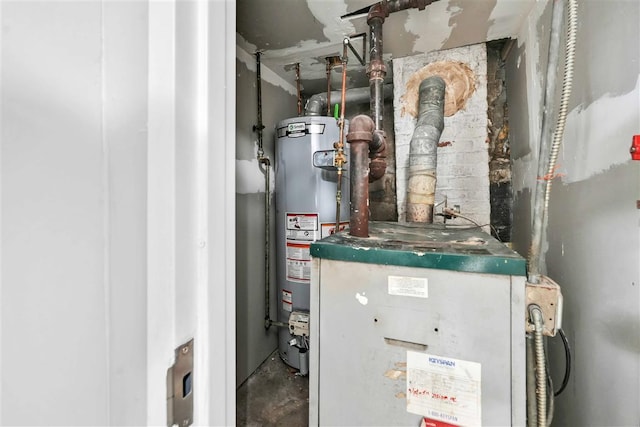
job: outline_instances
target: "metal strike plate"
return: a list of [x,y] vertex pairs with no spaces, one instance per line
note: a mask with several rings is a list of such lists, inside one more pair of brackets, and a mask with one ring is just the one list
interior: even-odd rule
[[184,427],[191,425],[193,421],[193,348],[194,341],[193,339],[175,349],[175,364],[167,370],[167,423],[169,427],[175,426]]
[[[531,304],[535,304],[539,306],[542,311],[544,323],[543,334],[547,336],[555,336],[557,332],[561,327],[563,304],[563,298],[560,286],[548,277],[542,275],[540,284],[526,283],[526,304],[527,308]],[[534,332],[534,327],[529,318],[529,314],[527,309],[525,317],[526,332]]]
[[335,165],[335,150],[320,150],[322,151],[317,151],[313,153],[313,163],[314,167],[317,167],[323,169],[332,171],[336,171],[337,169]]

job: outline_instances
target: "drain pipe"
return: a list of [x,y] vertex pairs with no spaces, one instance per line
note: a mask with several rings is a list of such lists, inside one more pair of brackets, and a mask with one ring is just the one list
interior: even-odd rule
[[367,68],[367,74],[369,78],[370,104],[370,111],[371,117],[361,115],[354,118],[350,124],[350,130],[346,141],[350,143],[351,157],[350,161],[351,187],[350,234],[359,237],[368,237],[369,205],[368,184],[382,177],[386,169],[386,138],[383,127],[384,105],[383,84],[386,73],[386,67],[383,60],[383,40],[382,29],[385,19],[390,13],[411,8],[422,10],[436,0],[385,0],[371,6],[367,15],[370,37],[369,64]]
[[350,191],[351,197],[349,234],[358,237],[368,237],[369,209],[369,153],[379,151],[384,145],[384,138],[380,132],[375,132],[375,122],[368,115],[358,115],[351,120],[348,133],[346,137],[347,141],[350,145]]
[[444,108],[445,82],[440,76],[432,76],[422,81],[419,87],[419,114],[416,126],[414,130],[410,144],[409,163],[409,172],[406,215],[407,222],[433,223],[433,212],[435,200],[437,156],[437,147],[444,125]]
[[264,326],[268,330],[271,324],[270,317],[270,219],[270,159],[265,155],[263,147],[263,131],[264,127],[262,119],[261,69],[261,64],[260,60],[261,52],[257,51],[255,54],[256,58],[256,74],[257,96],[257,124],[253,126],[253,130],[257,132],[258,140],[257,159],[260,165],[264,166],[265,182],[264,219],[265,230],[264,241],[264,260],[265,264],[264,271],[264,293],[265,303]]
[[383,119],[384,113],[383,92],[382,88],[384,79],[386,75],[386,68],[383,58],[383,23],[390,13],[412,8],[416,8],[420,10],[424,10],[426,6],[437,0],[385,0],[373,5],[370,9],[367,16],[367,24],[369,25],[370,39],[369,64],[367,68],[367,73],[369,80],[371,97],[370,106],[370,112],[374,121],[376,130],[383,130]]

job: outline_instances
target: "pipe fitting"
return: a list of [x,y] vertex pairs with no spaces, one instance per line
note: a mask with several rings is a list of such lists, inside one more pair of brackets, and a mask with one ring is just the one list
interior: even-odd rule
[[387,164],[386,162],[386,158],[375,158],[371,160],[369,168],[369,182],[374,182],[383,177],[386,171]]
[[387,68],[383,60],[377,59],[373,59],[367,67],[366,72],[370,79],[377,78],[385,79]]
[[373,140],[374,136],[374,132],[375,126],[372,119],[366,115],[359,115],[350,120],[349,132],[346,137],[347,142],[351,143],[354,142],[365,142],[369,145]]
[[373,137],[369,147],[370,152],[369,156],[371,160],[369,167],[369,182],[373,182],[383,177],[386,171],[387,164],[386,161],[386,133],[382,130],[373,130]]
[[370,20],[379,19],[383,21],[389,16],[388,1],[384,0],[371,6],[368,13],[367,18],[367,23],[370,24]]
[[372,153],[373,158],[373,154],[377,154],[382,152],[386,152],[386,133],[382,130],[373,130],[372,140],[370,145],[370,149]]

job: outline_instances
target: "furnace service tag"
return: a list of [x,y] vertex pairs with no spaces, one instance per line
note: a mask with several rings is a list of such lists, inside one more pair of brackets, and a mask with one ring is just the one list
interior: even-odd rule
[[467,425],[480,426],[482,421],[481,414],[481,367],[480,363],[415,352],[407,351],[407,411],[433,419],[456,425]]

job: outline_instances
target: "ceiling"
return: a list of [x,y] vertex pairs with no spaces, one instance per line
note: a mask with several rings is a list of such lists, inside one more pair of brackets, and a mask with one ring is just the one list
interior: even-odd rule
[[[237,45],[251,55],[259,50],[263,52],[262,63],[285,80],[295,86],[295,73],[293,64],[299,63],[303,94],[307,96],[319,92],[326,91],[326,57],[341,55],[344,37],[368,32],[365,14],[343,20],[339,17],[373,4],[376,0],[237,0]],[[424,10],[410,9],[391,14],[385,21],[383,29],[383,51],[385,60],[488,41],[515,37],[536,0],[437,0]],[[368,86],[365,67],[360,64],[353,53],[349,51],[348,68],[348,87],[359,87]],[[334,89],[340,87],[340,67],[332,71],[332,85]],[[353,46],[362,55],[363,37],[353,38]]]

